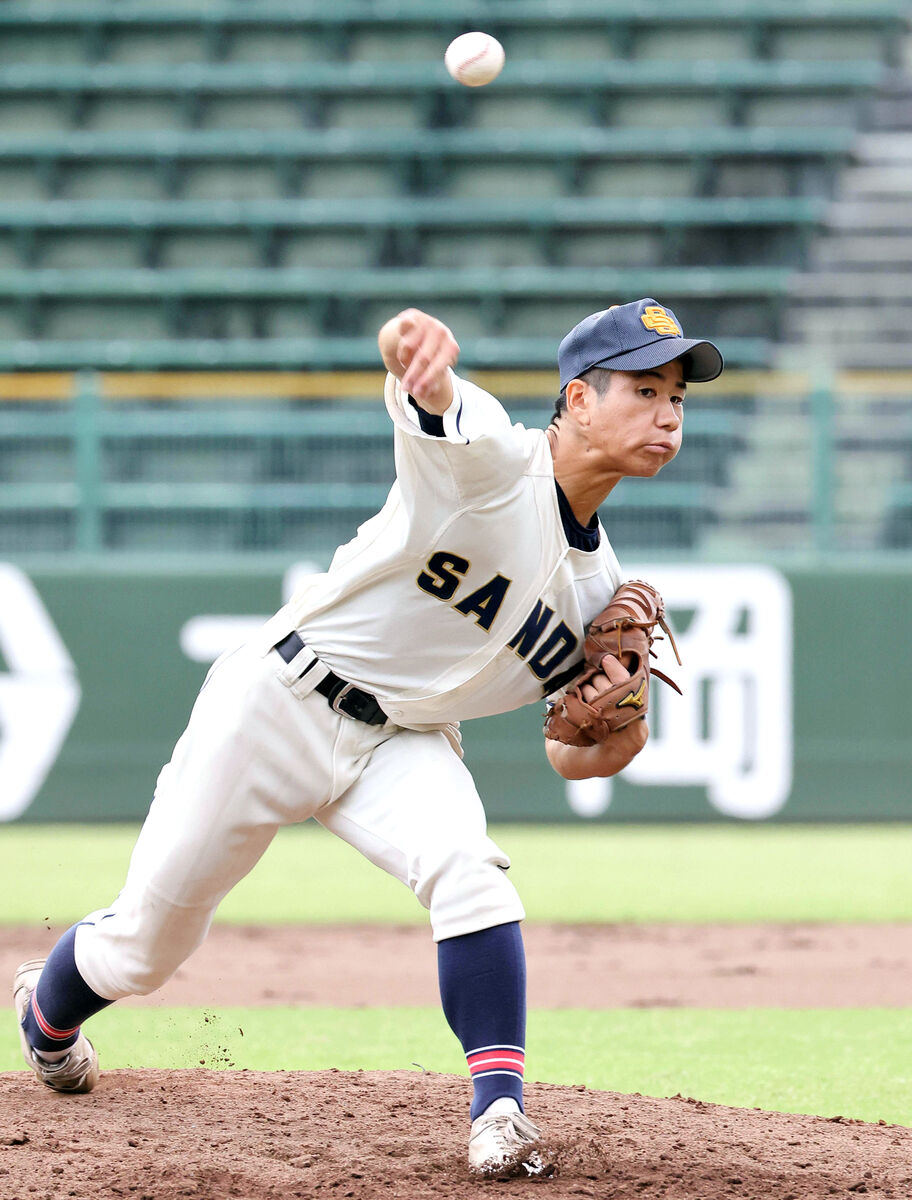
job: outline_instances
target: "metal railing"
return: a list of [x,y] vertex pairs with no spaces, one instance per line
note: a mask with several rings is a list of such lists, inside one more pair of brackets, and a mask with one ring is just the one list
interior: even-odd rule
[[[0,375],[0,556],[18,558],[44,554],[300,554],[325,557],[382,504],[393,478],[392,433],[381,399],[381,372],[21,373]],[[602,509],[602,519],[616,548],[663,555],[727,559],[909,552],[912,543],[912,372],[835,372],[820,366],[808,371],[728,371],[715,384],[695,386],[687,401],[684,450],[655,480],[624,480]],[[555,383],[552,371],[475,371],[469,376],[501,398],[516,420],[542,427],[550,415]]]

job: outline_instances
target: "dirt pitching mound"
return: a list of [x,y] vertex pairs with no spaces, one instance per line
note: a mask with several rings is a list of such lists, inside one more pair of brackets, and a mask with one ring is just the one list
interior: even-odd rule
[[0,1195],[6,1200],[113,1200],[178,1200],[354,1198],[431,1198],[508,1195],[539,1200],[588,1196],[615,1199],[665,1197],[669,1200],[805,1200],[862,1195],[906,1200],[912,1193],[912,1129],[728,1108],[682,1098],[660,1100],[542,1084],[527,1085],[528,1110],[546,1131],[543,1147],[556,1172],[545,1178],[480,1181],[470,1177],[464,1164],[470,1085],[466,1079],[418,1072],[355,1072],[283,1073],[200,1071],[109,1071],[91,1096],[65,1096],[43,1089],[27,1071],[0,1075]]

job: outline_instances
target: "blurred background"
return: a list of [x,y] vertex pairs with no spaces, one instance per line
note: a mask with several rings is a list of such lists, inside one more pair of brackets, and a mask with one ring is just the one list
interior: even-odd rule
[[[209,661],[240,632],[276,608],[300,571],[319,567],[382,503],[393,477],[390,427],[381,404],[376,329],[400,308],[417,304],[450,323],[462,347],[461,371],[495,393],[523,424],[544,426],[552,409],[557,341],[587,312],[648,295],[673,308],[689,333],[717,340],[729,369],[688,398],[684,452],[654,481],[624,481],[601,514],[621,561],[664,587],[685,652],[685,707],[657,707],[651,746],[625,778],[567,789],[546,777],[536,719],[508,717],[466,731],[491,815],[512,819],[909,817],[908,648],[903,618],[912,608],[912,16],[909,0],[668,0],[490,0],[173,2],[8,2],[0,7],[0,818],[91,819],[140,816]],[[505,72],[488,88],[463,89],[445,74],[442,53],[453,36],[480,27],[506,47]]]

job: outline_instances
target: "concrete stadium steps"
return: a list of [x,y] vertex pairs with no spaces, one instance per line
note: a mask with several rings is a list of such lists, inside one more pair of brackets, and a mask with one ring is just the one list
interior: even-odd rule
[[822,237],[812,245],[810,253],[811,266],[819,270],[866,271],[870,270],[895,269],[907,270],[912,268],[912,231],[904,234],[882,234],[876,231],[864,231],[855,236],[845,236],[838,238]]
[[912,270],[912,32],[907,24],[904,34],[898,38],[893,61],[901,65],[884,75],[876,94],[865,104],[867,131],[858,136],[836,186],[835,195],[807,257],[810,270],[794,277],[783,326],[783,345],[776,357],[779,365],[796,365],[821,351],[833,365],[851,367],[912,367]]

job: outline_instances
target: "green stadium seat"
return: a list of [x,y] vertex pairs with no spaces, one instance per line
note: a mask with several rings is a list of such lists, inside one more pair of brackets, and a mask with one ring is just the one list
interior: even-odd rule
[[696,172],[696,164],[688,161],[661,162],[649,161],[618,162],[610,160],[591,165],[583,174],[579,191],[581,195],[620,198],[628,198],[642,196],[661,196],[665,198],[693,196],[697,190],[699,178]]
[[391,63],[410,62],[417,63],[438,61],[447,43],[437,31],[426,31],[414,32],[398,23],[382,28],[353,28],[349,36],[345,38],[344,49],[345,57],[352,62],[384,62]]
[[[45,192],[77,198],[155,198],[181,192],[189,197],[215,198],[231,190],[235,197],[298,194],[307,181],[339,195],[356,184],[383,196],[408,186],[438,194],[471,191],[473,174],[504,166],[553,177],[567,191],[604,195],[657,194],[739,194],[738,171],[760,162],[785,195],[826,192],[831,175],[847,155],[852,136],[851,128],[777,128],[629,129],[586,127],[561,130],[307,130],[230,131],[226,130],[76,131],[65,134],[0,134],[0,164],[13,184],[36,196]],[[346,173],[369,169],[378,175],[353,181]]]
[[[420,305],[453,330],[460,343],[466,338],[482,338],[492,332],[491,317],[491,307],[469,299],[455,299],[447,297],[435,296],[424,299]],[[368,302],[357,306],[357,311],[351,314],[352,332],[366,335],[371,329],[375,331],[404,304],[404,300],[381,299]]]
[[892,486],[889,490],[888,500],[883,522],[882,544],[886,549],[912,549],[912,484],[904,482]]
[[673,307],[685,299],[693,312],[692,321],[729,336],[747,336],[758,329],[773,337],[791,272],[776,268],[708,269],[670,268],[638,271],[505,267],[496,272],[485,269],[436,270],[399,268],[363,271],[303,270],[276,272],[264,269],[143,271],[86,270],[0,273],[0,296],[41,307],[43,336],[54,338],[101,337],[109,311],[119,337],[128,336],[129,320],[137,320],[138,337],[155,338],[169,334],[197,338],[277,336],[265,332],[265,313],[270,307],[301,306],[325,320],[331,309],[333,329],[351,336],[368,336],[376,331],[376,307],[384,305],[386,316],[406,304],[456,309],[468,324],[462,336],[474,336],[476,321],[493,334],[534,336],[563,333],[565,308],[581,315],[602,303],[605,297],[657,293]]
[[314,306],[306,302],[296,302],[271,303],[265,306],[263,314],[263,337],[271,339],[292,339],[317,338],[322,334],[322,323]]
[[401,169],[398,164],[367,164],[359,162],[347,162],[317,163],[301,172],[299,194],[306,198],[327,200],[359,198],[378,199],[400,195],[404,190]]
[[326,40],[320,30],[306,30],[299,27],[283,28],[238,28],[226,38],[225,57],[230,60],[240,62],[285,63],[302,63],[323,61],[326,57]]
[[70,439],[45,435],[40,438],[25,437],[13,439],[3,434],[0,421],[0,489],[9,484],[26,484],[73,482],[75,475],[75,457]]
[[114,25],[108,26],[104,39],[104,57],[106,62],[121,64],[167,63],[177,65],[203,60],[207,57],[205,29],[202,25],[196,28],[186,27],[164,31],[153,28],[132,28]]
[[16,201],[22,203],[39,201],[47,198],[47,190],[37,172],[24,171],[21,167],[11,163],[1,163],[0,168],[0,196],[4,202]]
[[51,232],[42,237],[40,249],[40,266],[53,269],[130,269],[144,266],[138,241],[115,231],[110,233],[89,231],[66,231],[59,233]]
[[840,62],[858,59],[877,61],[882,58],[884,50],[883,30],[876,25],[862,19],[856,23],[825,28],[780,28],[771,38],[770,52],[775,58]]
[[[222,342],[201,338],[115,339],[100,337],[67,341],[35,340],[28,331],[19,326],[0,336],[0,368],[7,370],[69,370],[87,368],[126,370],[186,369],[190,370],[233,369],[377,370],[376,330],[362,337],[341,336],[337,333],[309,336],[263,337]],[[481,337],[465,337],[460,330],[461,362],[466,372],[477,369],[536,368],[554,370],[556,350],[554,337],[539,338],[495,336],[487,329]],[[738,367],[764,367],[772,361],[772,347],[767,339],[756,336],[719,338],[727,365]],[[0,305],[0,319],[5,310]]]
[[257,161],[231,161],[194,163],[181,170],[181,195],[187,199],[208,200],[253,200],[274,198],[279,192],[274,166],[267,159]]
[[76,549],[76,528],[75,513],[70,511],[49,511],[41,509],[31,510],[25,509],[15,513],[5,512],[0,501],[0,554],[12,557],[21,556],[66,554]]
[[745,105],[743,117],[746,124],[759,127],[786,126],[795,119],[796,109],[802,125],[811,127],[816,126],[823,128],[852,128],[858,119],[857,102],[850,96],[838,96],[819,93],[801,96],[799,100],[782,95],[756,96]]
[[3,67],[25,63],[80,63],[85,61],[85,39],[77,29],[54,28],[53,23],[39,20],[29,24],[24,24],[19,28],[0,28],[0,63]]
[[151,164],[120,163],[108,161],[83,162],[65,166],[62,171],[61,191],[67,198],[75,200],[109,200],[115,197],[121,200],[155,200],[161,198],[161,189]]
[[560,265],[569,267],[644,268],[662,260],[662,236],[651,231],[627,231],[590,233],[585,231],[572,231],[556,242],[555,255]]
[[390,128],[407,129],[424,127],[430,123],[431,108],[428,102],[422,103],[410,97],[399,98],[383,96],[371,97],[353,95],[346,97],[329,97],[319,105],[321,119],[327,126],[339,129],[373,129],[384,130]]
[[191,440],[178,439],[173,436],[121,439],[105,439],[103,465],[104,477],[108,482],[145,482],[183,484],[190,482],[203,484],[218,483],[229,480],[233,483],[255,483],[259,477],[260,448],[253,439],[206,437],[201,433],[210,422],[201,416],[198,420],[200,435]]
[[243,514],[233,513],[207,512],[155,511],[138,506],[133,510],[125,509],[105,514],[103,525],[103,543],[105,548],[117,552],[152,552],[165,555],[170,552],[195,553],[231,552],[243,548]]
[[254,268],[263,265],[257,244],[253,238],[240,234],[201,231],[196,233],[170,233],[160,239],[157,265],[164,269]]
[[[81,127],[95,131],[125,131],[156,130],[182,124],[181,107],[177,98],[134,96],[128,94],[119,96],[97,96],[88,101],[81,110],[78,123]],[[0,106],[0,118],[4,107]]]
[[[755,161],[726,162],[719,165],[714,174],[713,195],[732,197],[778,197],[790,194],[790,169],[788,164],[771,162],[759,156]],[[825,193],[825,189],[821,186],[810,189],[811,194]]]
[[589,302],[568,299],[550,301],[541,299],[529,300],[504,308],[496,330],[504,337],[522,336],[531,337],[558,337],[570,329],[589,312],[616,302],[615,294],[608,292],[605,301],[594,291]]
[[[292,95],[246,94],[233,95],[229,90],[227,94],[209,98],[198,106],[200,123],[207,129],[259,130],[264,128],[275,129],[294,129],[304,125],[316,123],[316,115],[308,116],[309,112],[316,110],[312,102],[309,106],[303,101]],[[165,126],[179,126],[182,122],[173,116],[170,120],[161,123]]]
[[603,61],[624,56],[623,41],[603,20],[584,27],[573,27],[568,29],[552,28],[544,30],[540,27],[525,28],[518,22],[503,33],[502,41],[508,59],[549,59],[570,62],[598,59]]
[[10,133],[19,134],[26,132],[32,133],[47,132],[55,133],[68,124],[61,105],[52,98],[39,96],[13,97],[0,95],[0,136]]
[[[424,124],[434,114],[445,123],[504,124],[503,106],[513,100],[512,117],[520,128],[550,122],[548,101],[552,99],[556,111],[577,113],[576,123],[601,120],[607,105],[628,107],[631,117],[640,112],[639,125],[654,124],[662,113],[679,125],[694,117],[709,93],[725,102],[726,116],[734,119],[754,101],[772,95],[792,98],[803,106],[813,98],[859,97],[872,91],[885,74],[877,62],[695,62],[684,59],[670,75],[662,63],[595,60],[575,63],[572,72],[561,62],[540,61],[512,63],[493,89],[458,89],[446,75],[441,63],[372,63],[252,64],[248,63],[130,64],[26,66],[0,74],[0,95],[4,100],[47,97],[75,112],[102,99],[116,99],[123,114],[141,102],[135,120],[156,101],[173,102],[188,124],[218,124],[211,114],[219,105],[230,107],[232,122],[251,124],[258,104],[266,105],[272,122],[290,121],[305,103],[303,124],[316,105],[329,110],[329,123],[346,124],[345,111],[368,127],[400,123],[379,116],[395,98],[400,112],[421,114]],[[655,99],[655,78],[662,78],[662,102]]]
[[686,59],[709,61],[736,61],[752,58],[754,33],[750,26],[719,20],[713,29],[702,26],[691,28],[675,25],[673,14],[669,12],[667,26],[652,29],[641,27],[635,37],[635,58],[647,60],[668,60],[676,62]]
[[286,268],[332,268],[342,270],[368,268],[377,265],[377,251],[369,239],[342,233],[304,231],[287,234],[282,238],[279,250],[279,264]]
[[505,94],[495,91],[480,97],[471,97],[462,105],[468,113],[464,122],[468,126],[481,129],[502,129],[535,130],[575,128],[593,123],[595,100],[581,88],[578,94],[556,98],[547,95]]
[[34,332],[34,328],[30,318],[29,306],[6,300],[0,304],[0,342],[5,341],[11,342],[31,336]]
[[[427,235],[423,241],[422,264],[429,268],[473,267],[495,269],[503,267],[541,267],[547,264],[542,240],[523,231],[479,232],[440,233]],[[587,265],[582,263],[561,265]],[[635,265],[613,263],[609,265]]]
[[447,195],[456,198],[487,198],[496,199],[503,196],[520,195],[530,200],[553,198],[567,193],[564,174],[559,164],[521,163],[506,162],[501,165],[478,164],[455,167],[450,170],[447,187]]
[[160,306],[129,302],[124,296],[110,303],[77,302],[65,301],[48,304],[41,315],[41,336],[53,340],[105,338],[115,340],[154,339],[168,336],[171,331]]
[[612,546],[621,550],[634,547],[645,551],[656,550],[692,549],[698,544],[703,529],[712,517],[712,501],[709,488],[701,484],[681,483],[668,483],[650,490],[640,490],[638,480],[624,479],[598,512]]
[[613,97],[607,101],[605,110],[607,119],[613,124],[634,128],[696,128],[727,124],[729,101],[724,97],[707,92],[699,95],[679,97],[664,94],[664,89],[658,87],[654,94]]
[[0,237],[0,270],[14,269],[26,265],[23,261],[21,253],[13,234],[6,234]]

